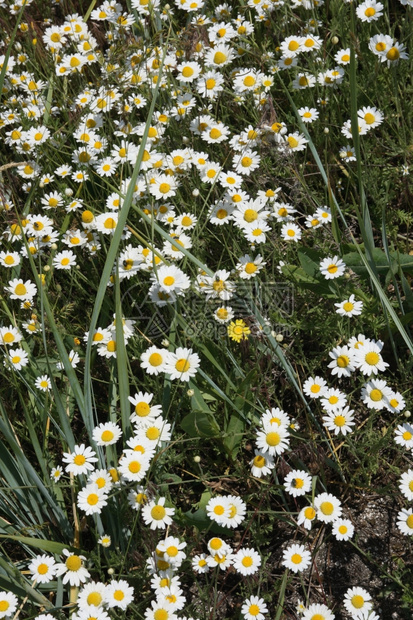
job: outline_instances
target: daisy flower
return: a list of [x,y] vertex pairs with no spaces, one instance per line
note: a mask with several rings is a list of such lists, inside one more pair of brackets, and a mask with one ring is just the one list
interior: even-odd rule
[[317,511],[317,518],[324,523],[334,522],[336,519],[340,517],[342,512],[341,503],[334,495],[327,493],[321,493],[315,497],[314,502],[314,506]]
[[224,540],[220,538],[215,536],[208,541],[207,545],[209,553],[212,555],[218,554],[219,555],[224,555],[231,551],[231,547]]
[[307,472],[300,470],[293,470],[286,475],[284,482],[284,487],[287,492],[294,497],[304,495],[311,490],[312,478]]
[[354,533],[354,527],[350,520],[346,519],[338,518],[333,522],[332,531],[333,534],[338,541],[346,541],[352,538]]
[[220,525],[224,525],[225,520],[230,517],[231,512],[230,509],[230,504],[227,497],[222,496],[218,496],[209,500],[206,506],[206,510],[208,517],[212,520],[216,522]]
[[328,364],[328,368],[330,368],[333,375],[337,375],[339,378],[343,376],[348,377],[352,375],[350,374],[356,370],[356,364],[354,350],[351,349],[346,345],[334,348],[329,354],[332,359],[332,361]]
[[65,470],[68,473],[72,473],[75,475],[85,474],[94,470],[94,463],[98,461],[96,454],[90,446],[86,447],[84,443],[79,446],[75,445],[72,453],[63,453],[63,463],[67,463]]
[[135,490],[131,490],[128,495],[128,502],[131,507],[132,508],[137,511],[141,510],[142,505],[148,501],[148,490],[144,487],[139,485]]
[[107,587],[104,583],[92,581],[86,584],[78,594],[77,602],[80,608],[88,607],[92,607],[96,609],[100,607],[106,603],[106,593]]
[[106,446],[114,444],[118,441],[122,434],[120,427],[116,424],[112,422],[108,422],[106,423],[102,423],[98,426],[93,429],[92,435],[93,439],[97,445],[102,446]]
[[35,383],[35,387],[39,389],[44,392],[50,391],[51,387],[51,383],[50,379],[47,375],[43,375],[38,377],[37,376]]
[[361,391],[361,401],[366,404],[368,408],[377,410],[378,411],[387,408],[389,402],[392,395],[392,390],[387,385],[386,381],[377,379],[373,379],[364,385]]
[[193,570],[197,573],[200,574],[204,574],[208,572],[209,572],[210,568],[208,565],[207,561],[207,557],[209,557],[205,554],[200,554],[193,557],[191,562]]
[[273,457],[269,453],[265,453],[259,450],[255,449],[254,451],[255,455],[253,459],[249,463],[251,470],[252,475],[258,478],[265,476],[270,474],[275,465]]
[[241,549],[236,553],[234,558],[233,565],[236,571],[243,576],[247,576],[256,573],[261,565],[261,558],[259,554],[254,549],[250,548],[244,548],[246,549]]
[[400,479],[399,488],[401,492],[409,501],[413,501],[413,470],[408,468],[408,471],[403,473]]
[[56,483],[62,477],[63,473],[63,471],[61,467],[59,466],[51,469],[50,475],[51,479],[55,481]]
[[119,462],[119,473],[123,475],[126,480],[130,482],[139,482],[145,477],[150,465],[150,460],[147,455],[134,450],[125,450]]
[[260,254],[259,254],[254,258],[247,254],[240,258],[236,266],[238,272],[240,277],[245,280],[248,280],[256,276],[262,269],[266,264]]
[[10,293],[10,299],[18,299],[21,301],[31,301],[36,294],[37,290],[35,285],[29,279],[25,282],[21,279],[17,279],[15,278],[8,283],[4,290]]
[[304,571],[311,563],[311,553],[305,549],[304,545],[294,544],[283,551],[283,558],[282,565],[296,573]]
[[328,412],[334,411],[339,408],[343,408],[346,406],[347,400],[346,394],[337,389],[333,388],[328,388],[321,400],[321,406]]
[[310,108],[306,106],[299,109],[298,108],[298,113],[301,117],[301,120],[305,123],[311,123],[318,119],[319,115],[319,113],[316,108]]
[[151,347],[141,354],[140,358],[141,362],[140,366],[150,375],[157,375],[165,371],[165,367],[169,356],[169,353],[167,349],[161,349],[155,346],[151,346]]
[[334,620],[335,616],[328,608],[325,604],[311,604],[308,608],[304,610],[302,620]]
[[324,259],[320,263],[320,271],[323,276],[327,279],[334,279],[339,277],[343,275],[345,271],[346,266],[343,260],[336,256],[333,257],[328,257]]
[[340,156],[345,162],[356,161],[356,159],[355,148],[348,144],[346,146],[342,147],[339,154]]
[[192,349],[178,347],[174,353],[170,353],[166,362],[164,372],[170,376],[171,380],[178,379],[182,381],[187,382],[195,375],[200,365],[200,359],[197,353],[192,353]]
[[343,603],[345,608],[349,613],[355,617],[359,617],[362,612],[371,610],[373,605],[371,601],[371,595],[364,589],[360,587],[355,587],[347,590]]
[[268,611],[268,609],[263,599],[262,599],[257,596],[252,596],[245,600],[243,604],[241,609],[241,613],[245,620],[264,620],[265,615]]
[[88,484],[93,483],[97,485],[99,489],[103,489],[105,493],[109,493],[113,485],[113,481],[111,476],[109,472],[105,469],[99,469],[92,472],[88,477],[87,482]]
[[303,390],[305,394],[311,398],[318,398],[324,396],[327,390],[327,382],[322,378],[318,376],[314,377],[310,377],[304,382],[303,386]]
[[163,529],[172,524],[172,516],[176,513],[174,508],[165,507],[165,497],[160,497],[159,500],[153,500],[143,506],[142,511],[142,516],[145,524],[150,525],[150,529]]
[[380,60],[383,62],[387,61],[387,65],[389,66],[392,64],[397,64],[400,59],[408,59],[409,57],[405,50],[406,49],[405,45],[401,44],[395,41],[387,52],[380,55]]
[[106,587],[106,603],[109,608],[119,608],[124,611],[125,611],[128,605],[133,601],[134,595],[134,588],[128,584],[125,580],[120,580],[116,581],[112,580]]
[[411,536],[413,535],[413,509],[412,508],[408,509],[403,509],[398,513],[397,518],[397,526],[400,532],[403,534]]
[[65,548],[62,553],[66,558],[64,562],[55,564],[56,572],[56,576],[63,576],[63,584],[69,583],[72,586],[79,587],[81,583],[85,583],[90,576],[90,574],[85,567],[84,569],[83,562],[87,559],[83,555],[79,555],[72,553]]
[[293,241],[298,242],[301,238],[302,234],[299,226],[293,223],[285,223],[282,227],[280,232],[283,240],[289,241]]
[[378,126],[383,122],[384,118],[383,113],[374,107],[364,107],[360,110],[358,110],[358,116],[365,121],[369,128],[370,129],[374,128]]
[[220,306],[214,311],[213,316],[214,318],[218,323],[225,324],[232,320],[234,317],[234,313],[231,307],[229,306]]
[[18,601],[17,596],[10,592],[0,591],[0,619],[14,615],[17,608]]
[[382,9],[383,11],[384,6],[383,4],[374,0],[366,0],[356,8],[356,12],[357,16],[361,21],[366,22],[370,22],[378,20],[383,14]]
[[303,525],[304,529],[311,530],[313,522],[316,518],[317,514],[313,506],[307,506],[300,510],[297,520],[297,525]]
[[297,132],[293,133],[285,136],[285,141],[287,146],[290,151],[301,151],[305,149],[308,142],[304,135]]
[[275,424],[265,424],[262,430],[258,431],[256,440],[257,446],[264,453],[268,452],[272,456],[282,454],[289,446],[289,433],[286,428]]
[[151,601],[151,607],[145,610],[145,620],[178,620],[178,616],[174,612],[174,607],[165,599],[161,601]]
[[382,372],[390,365],[384,361],[381,355],[381,351],[383,347],[383,341],[378,341],[376,342],[370,342],[358,347],[355,356],[355,362],[360,371],[365,375],[370,375],[372,374],[377,375],[379,371]]
[[107,548],[111,546],[112,540],[111,542],[111,537],[108,535],[104,534],[99,538],[98,543],[98,544],[102,545],[105,548]]
[[156,446],[160,443],[170,441],[171,437],[171,425],[161,416],[159,416],[152,421],[142,422],[138,422],[137,430],[139,440],[142,436],[144,438]]
[[99,488],[97,484],[91,483],[86,486],[78,493],[77,502],[77,506],[84,511],[86,515],[96,514],[100,514],[103,507],[107,505],[107,496],[105,492],[105,489]]
[[34,558],[29,564],[28,569],[32,574],[32,580],[36,580],[37,583],[48,583],[54,579],[55,573],[55,565],[56,563],[54,558],[46,555],[39,555]]
[[150,404],[153,398],[153,394],[140,392],[135,394],[134,397],[129,396],[128,399],[130,403],[134,406],[134,412],[130,418],[132,422],[141,422],[153,420],[162,414],[162,405],[152,405]]
[[337,408],[334,410],[329,412],[327,416],[323,416],[323,421],[324,425],[328,430],[333,431],[336,436],[341,432],[344,436],[348,433],[351,433],[353,429],[351,427],[355,425],[354,418],[354,411],[350,410],[348,406],[342,408]]
[[10,366],[16,370],[20,370],[24,367],[28,365],[29,361],[28,354],[21,347],[16,349],[10,349],[7,351],[6,358],[4,361],[4,366]]
[[353,316],[360,315],[362,311],[363,305],[363,301],[355,301],[355,295],[353,294],[347,299],[342,302],[334,304],[337,309],[336,311],[339,315],[344,316],[352,317]]
[[395,442],[399,445],[401,445],[407,449],[413,449],[413,426],[406,422],[396,428],[395,433]]

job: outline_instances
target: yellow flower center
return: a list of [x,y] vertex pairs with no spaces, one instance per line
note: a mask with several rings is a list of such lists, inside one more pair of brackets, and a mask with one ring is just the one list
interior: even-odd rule
[[250,615],[254,616],[258,616],[259,612],[260,614],[260,609],[258,605],[253,604],[249,607],[248,611]]
[[8,601],[4,600],[0,601],[0,612],[6,612],[10,605]]
[[331,502],[327,501],[324,501],[320,506],[320,508],[321,512],[325,515],[330,515],[332,514],[334,510],[334,506]]
[[335,425],[339,427],[343,427],[345,425],[346,421],[345,417],[341,415],[339,415],[335,417],[334,420]]
[[219,219],[223,219],[227,217],[228,213],[225,209],[219,209],[216,214],[216,217]]
[[296,51],[300,46],[300,44],[296,41],[292,40],[294,41],[290,41],[288,45],[288,49],[291,51]]
[[341,368],[345,368],[349,365],[350,361],[347,355],[340,355],[337,359],[337,366]]
[[295,148],[297,147],[299,143],[297,139],[292,136],[289,136],[287,140],[288,140],[288,145],[289,143],[290,148]]
[[157,354],[156,352],[151,354],[148,361],[149,361],[149,364],[155,367],[156,367],[162,364],[163,360],[162,356],[158,353]]
[[43,575],[47,573],[49,569],[48,565],[46,563],[42,563],[38,565],[37,572],[41,575]]
[[167,620],[169,616],[168,612],[166,610],[162,609],[159,609],[154,612],[154,620]]
[[252,76],[246,76],[243,81],[244,85],[247,87],[251,87],[256,83],[256,79]]
[[163,182],[165,183],[161,183],[159,187],[159,191],[163,194],[165,194],[169,192],[171,188],[170,184]]
[[150,405],[144,401],[140,401],[135,407],[135,413],[140,417],[147,417],[150,412]]
[[241,562],[244,567],[248,567],[252,566],[253,562],[252,558],[249,556],[245,556],[242,560]]
[[116,590],[113,595],[113,598],[114,596],[115,600],[120,601],[124,599],[125,595],[123,591],[121,590]]
[[304,514],[305,518],[311,520],[315,518],[316,512],[314,508],[312,507],[308,507],[304,510]]
[[405,441],[410,441],[412,439],[413,435],[409,431],[405,431],[402,436]]
[[386,57],[388,60],[393,61],[398,60],[400,56],[400,54],[397,48],[395,47],[393,47],[387,52]]
[[214,56],[213,61],[216,64],[222,64],[226,61],[227,57],[223,52],[216,52]]
[[241,161],[241,163],[242,167],[246,168],[250,167],[252,163],[252,159],[250,157],[246,156],[244,156]]
[[175,363],[175,367],[177,371],[181,373],[186,372],[189,370],[190,366],[189,360],[182,358]]
[[141,469],[141,463],[138,461],[131,461],[128,466],[129,471],[133,474],[138,473]]
[[102,600],[102,595],[98,592],[92,592],[88,595],[87,599],[87,603],[90,605],[99,606],[101,603],[103,599]]
[[245,269],[246,273],[248,274],[252,274],[259,268],[253,263],[250,262],[246,264]]
[[370,7],[365,10],[365,16],[367,17],[371,17],[375,15],[376,11],[373,7]]
[[244,214],[244,217],[245,221],[250,222],[248,223],[255,221],[258,217],[258,213],[256,210],[252,209],[247,209]]
[[86,458],[81,454],[77,454],[74,458],[74,464],[78,466],[81,466],[85,464],[86,460]]
[[215,514],[220,515],[222,515],[225,511],[224,507],[221,505],[216,505],[213,510]]
[[216,80],[212,78],[209,78],[206,82],[206,88],[209,90],[214,88],[216,84]]
[[345,534],[346,534],[348,530],[347,526],[343,525],[340,525],[338,529],[339,533],[344,535]]
[[300,564],[302,561],[302,556],[300,554],[296,553],[292,555],[291,560],[294,564]]
[[381,400],[383,396],[382,392],[378,389],[376,388],[370,391],[370,399],[375,402],[377,402]]
[[211,539],[210,543],[209,543],[212,549],[216,551],[220,549],[222,545],[222,541],[218,538],[215,538]]
[[88,495],[87,499],[87,503],[92,506],[97,504],[99,499],[98,495],[96,493],[92,493]]
[[107,218],[104,223],[104,228],[107,229],[112,229],[116,228],[116,221],[112,218]]
[[158,439],[160,435],[160,430],[156,427],[151,427],[146,430],[146,436],[149,440],[154,441]]
[[376,50],[379,52],[381,52],[385,50],[387,46],[386,45],[384,42],[378,42],[375,46]]
[[102,432],[101,438],[103,442],[108,442],[114,439],[114,433],[110,430],[106,430]]
[[350,302],[347,302],[343,304],[343,309],[347,312],[351,312],[354,308],[354,304]]
[[25,295],[27,292],[27,290],[24,284],[20,283],[16,286],[15,290],[15,294],[21,296],[21,295]]
[[304,485],[304,483],[303,479],[297,478],[294,480],[295,484],[295,488],[302,489]]
[[76,572],[81,568],[82,562],[81,558],[76,555],[72,555],[67,558],[67,559],[65,563],[66,566],[69,571]]
[[266,443],[270,446],[278,446],[281,440],[279,433],[278,433],[274,431],[266,434]]
[[210,135],[211,139],[218,139],[222,134],[222,133],[219,129],[215,128],[212,128],[210,132]]
[[188,66],[183,68],[182,73],[183,77],[187,78],[191,77],[194,73],[194,69]]
[[160,505],[156,505],[151,509],[151,514],[152,518],[158,521],[163,519],[166,515],[166,511],[164,507]]
[[116,342],[113,340],[112,340],[108,342],[107,346],[107,350],[110,352],[115,352],[116,350]]
[[411,529],[413,529],[413,514],[410,514],[406,521],[407,526]]
[[379,362],[380,358],[380,356],[375,352],[370,352],[365,355],[365,362],[370,365],[374,366]]
[[355,595],[351,598],[351,602],[353,606],[357,609],[359,609],[363,607],[364,603],[364,598],[360,595]]

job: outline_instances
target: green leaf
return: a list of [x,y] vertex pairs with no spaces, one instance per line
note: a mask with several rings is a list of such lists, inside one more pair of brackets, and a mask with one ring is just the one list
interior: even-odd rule
[[235,413],[231,415],[231,416],[228,424],[225,431],[226,435],[223,439],[223,444],[226,450],[229,455],[234,460],[236,457],[240,447],[243,437],[245,429],[245,420]]
[[191,437],[202,437],[206,438],[217,437],[220,433],[220,428],[216,420],[211,412],[207,413],[204,411],[196,411],[196,410],[185,416],[181,423],[181,428]]
[[36,548],[52,553],[59,555],[61,555],[64,549],[68,549],[70,551],[74,551],[77,553],[85,553],[80,550],[74,548],[69,545],[53,541],[22,536],[16,535],[0,534],[0,539],[2,538],[10,540],[10,539],[30,546]]

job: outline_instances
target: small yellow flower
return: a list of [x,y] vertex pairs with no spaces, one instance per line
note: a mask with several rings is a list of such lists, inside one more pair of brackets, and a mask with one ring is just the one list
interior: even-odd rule
[[242,340],[246,340],[248,335],[252,332],[250,329],[242,319],[239,319],[234,322],[231,322],[227,328],[228,332],[228,336],[234,341],[239,342]]

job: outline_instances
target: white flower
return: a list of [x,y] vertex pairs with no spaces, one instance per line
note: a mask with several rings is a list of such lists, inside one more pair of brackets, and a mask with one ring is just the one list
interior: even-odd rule
[[244,576],[250,575],[256,573],[261,565],[261,558],[259,554],[254,549],[250,548],[244,548],[246,549],[241,549],[236,553],[233,561],[233,565],[236,571],[240,574]]
[[77,506],[84,511],[86,515],[96,514],[100,514],[102,509],[107,503],[107,496],[104,488],[100,488],[96,483],[90,483],[83,488],[78,494],[77,501]]
[[81,583],[84,583],[90,577],[90,573],[83,567],[83,561],[87,559],[83,555],[79,555],[72,553],[65,548],[62,553],[66,558],[65,563],[56,563],[56,576],[63,576],[63,584],[69,583],[72,586],[79,587]]
[[303,390],[305,394],[311,398],[318,398],[324,396],[327,390],[327,382],[321,377],[318,376],[314,377],[310,377],[304,382],[303,386]]
[[302,525],[306,529],[311,530],[313,521],[314,521],[317,515],[316,511],[313,506],[307,506],[300,510],[297,520],[297,524]]
[[363,301],[355,301],[355,296],[353,293],[350,297],[342,302],[333,304],[337,307],[336,312],[342,316],[346,316],[350,317],[360,315],[362,311],[363,305]]
[[167,349],[161,349],[155,346],[152,346],[140,355],[141,362],[140,366],[150,375],[157,375],[164,371],[168,357],[169,353]]
[[362,373],[366,375],[376,374],[377,375],[379,371],[382,372],[390,365],[384,361],[381,355],[381,351],[384,343],[378,340],[377,342],[370,342],[358,347],[355,354],[355,361],[357,366]]
[[142,511],[142,516],[144,521],[147,525],[150,524],[150,529],[164,529],[172,523],[172,516],[176,513],[174,508],[165,507],[165,498],[161,497],[158,501],[153,500],[143,506]]
[[259,450],[255,449],[255,455],[253,459],[249,463],[251,470],[252,475],[258,478],[265,476],[270,474],[275,465],[273,457],[269,453],[265,453]]
[[333,375],[337,375],[339,377],[347,377],[351,376],[351,373],[355,371],[356,367],[355,357],[354,350],[351,349],[346,345],[334,348],[329,354],[333,361],[328,364],[328,368],[332,369],[331,371]]
[[146,453],[144,454],[138,451],[132,450],[125,450],[119,462],[119,473],[123,475],[126,480],[130,482],[139,482],[145,477],[150,465],[150,460]]
[[334,495],[327,493],[321,493],[315,497],[314,502],[314,506],[317,511],[317,518],[324,523],[334,522],[339,516],[340,518],[342,512],[341,503]]
[[195,375],[200,365],[200,359],[197,353],[192,353],[192,349],[178,347],[173,354],[170,352],[164,369],[165,373],[169,375],[172,380],[177,379],[187,382]]
[[0,591],[0,619],[14,615],[17,608],[18,599],[14,594],[10,592]]
[[128,584],[125,580],[120,580],[116,581],[111,581],[106,588],[106,603],[110,609],[115,607],[121,609],[124,611],[127,607],[133,600],[134,594],[134,588]]
[[258,448],[262,450],[265,454],[267,452],[272,456],[281,454],[289,447],[289,433],[286,428],[275,423],[265,423],[262,430],[258,430],[256,441]]
[[116,424],[112,422],[108,422],[106,423],[102,423],[98,426],[93,429],[92,436],[97,445],[102,446],[106,446],[114,444],[118,441],[122,434],[121,428]]
[[296,573],[304,571],[311,563],[311,553],[305,549],[303,545],[298,544],[294,544],[289,547],[283,552],[283,558],[282,565]]
[[398,513],[397,518],[397,526],[400,532],[403,534],[411,536],[413,535],[413,509],[412,508],[408,509],[403,509]]
[[307,472],[300,470],[293,470],[286,475],[284,482],[284,487],[288,493],[294,497],[304,495],[311,490],[312,478]]
[[305,609],[301,620],[312,620],[316,618],[319,620],[334,620],[335,617],[333,613],[329,610],[327,606],[323,604],[312,604],[306,609]]
[[351,427],[355,425],[354,418],[354,411],[349,409],[349,406],[342,408],[336,408],[329,412],[327,416],[323,416],[323,422],[325,427],[334,432],[335,436],[341,433],[345,436],[348,433],[352,432],[353,429]]
[[337,278],[344,274],[346,265],[345,265],[344,261],[337,256],[332,257],[328,257],[324,259],[320,262],[320,272],[327,280]]
[[408,471],[403,473],[400,479],[399,488],[401,492],[407,500],[412,501],[413,499],[413,469],[408,469]]
[[94,471],[94,465],[92,464],[98,461],[96,454],[91,447],[86,447],[84,443],[79,446],[75,445],[72,453],[63,453],[63,463],[67,463],[65,470],[68,473],[72,473],[75,475],[85,474],[89,471]]
[[104,583],[100,582],[95,582],[93,581],[86,584],[78,594],[77,602],[80,609],[85,608],[92,608],[93,611],[96,611],[100,607],[106,603],[106,593],[107,587]]
[[338,541],[346,541],[352,538],[354,533],[354,527],[350,520],[346,519],[338,518],[333,522],[332,531],[333,534]]
[[32,580],[36,580],[37,583],[48,583],[54,579],[55,573],[55,558],[45,555],[41,555],[35,557],[31,562],[28,567],[29,571],[32,573]]
[[368,611],[372,608],[371,595],[364,589],[360,587],[355,587],[347,590],[343,603],[345,608],[352,616],[356,618],[360,617],[361,613],[367,610]]
[[245,600],[241,608],[241,612],[245,620],[264,620],[264,615],[269,611],[263,599],[256,596],[251,596],[250,598]]

